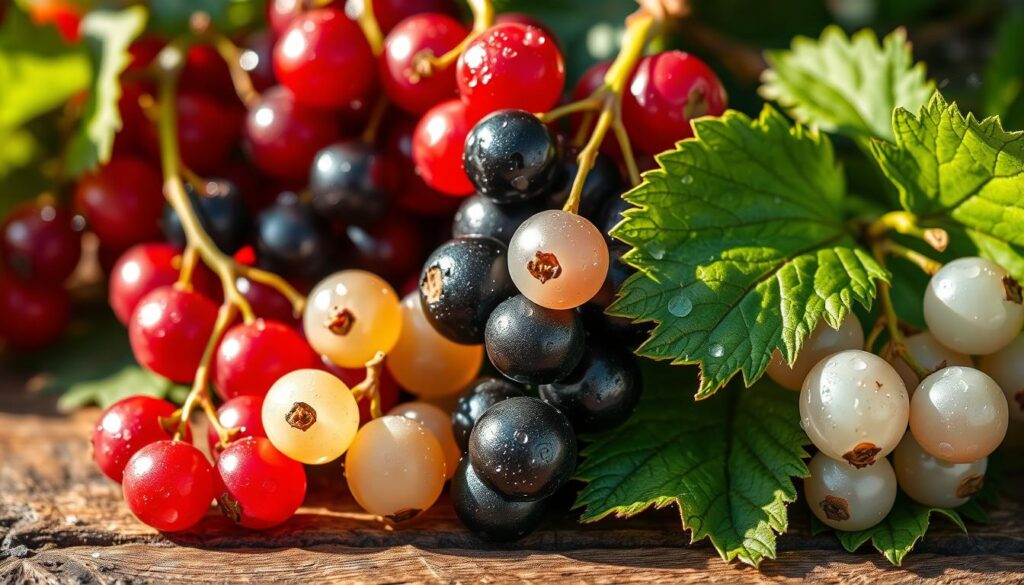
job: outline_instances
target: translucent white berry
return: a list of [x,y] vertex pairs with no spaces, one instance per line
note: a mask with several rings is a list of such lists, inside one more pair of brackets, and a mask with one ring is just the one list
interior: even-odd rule
[[571,309],[586,303],[599,291],[605,280],[609,265],[609,252],[603,235],[591,222],[581,216],[560,210],[547,210],[536,214],[522,223],[513,235],[509,244],[508,265],[511,278],[521,293],[534,303],[552,309]]
[[846,350],[825,358],[813,367],[805,380],[800,396],[801,424],[811,440],[822,452],[834,459],[847,462],[853,467],[866,467],[882,459],[896,447],[906,429],[909,411],[909,398],[901,378],[892,366],[876,355],[860,350]]
[[1015,420],[1024,421],[1024,334],[1016,338],[1010,345],[995,353],[980,357],[978,367],[996,381],[1003,391],[1008,403],[1010,417]]
[[421,424],[436,438],[445,456],[447,477],[449,480],[455,472],[462,454],[455,438],[451,415],[434,404],[418,401],[401,403],[388,411],[388,415],[402,416]]
[[942,460],[955,463],[967,463],[986,457],[999,446],[1005,436],[1008,424],[1008,406],[1002,390],[992,378],[979,370],[967,367],[948,367],[925,378],[915,391],[910,408],[910,427],[915,439],[926,452]]
[[805,496],[812,511],[823,523],[836,529],[847,531],[865,530],[881,522],[891,510],[897,493],[897,482],[892,466],[886,458],[881,458],[873,465],[859,469],[841,461],[836,461],[819,452],[814,456],[809,464],[810,476],[804,480]]
[[893,453],[893,465],[900,488],[916,501],[927,506],[943,508],[955,508],[965,503],[982,488],[987,465],[987,458],[965,463],[949,463],[936,458],[925,452],[915,440],[909,431]]
[[350,390],[341,380],[322,370],[304,369],[288,373],[275,382],[264,399],[262,410],[262,421],[267,436],[276,448],[291,459],[309,464],[323,464],[338,458],[351,445],[359,424],[359,408]]
[[[962,366],[973,367],[973,360],[967,355],[944,346],[928,330],[911,336],[905,337],[904,344],[909,353],[922,367],[931,372],[943,367],[954,366]],[[912,393],[921,380],[911,367],[898,355],[893,355],[890,359],[893,366],[903,379],[907,389]],[[891,356],[888,345],[882,350],[881,355]]]
[[808,373],[814,365],[827,356],[843,350],[863,348],[864,342],[864,333],[858,318],[850,312],[841,324],[838,330],[831,327],[823,320],[819,323],[806,339],[793,365],[789,366],[779,350],[775,350],[766,371],[767,375],[780,386],[792,390],[799,391]]
[[933,276],[925,292],[924,301],[924,317],[930,331],[942,344],[954,350],[968,354],[988,354],[998,351],[1007,345],[1019,334],[1024,323],[1024,307],[1021,303],[1021,290],[1019,284],[1010,277],[1006,270],[994,262],[980,257],[966,257],[949,262]]

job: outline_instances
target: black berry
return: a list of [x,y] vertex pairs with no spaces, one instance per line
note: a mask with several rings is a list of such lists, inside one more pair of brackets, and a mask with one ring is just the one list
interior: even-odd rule
[[476,124],[467,136],[464,155],[464,164],[466,172],[474,186],[481,195],[503,204],[523,201],[537,196],[549,189],[557,169],[557,150],[555,137],[544,123],[531,113],[521,110],[500,110],[489,115]]
[[545,384],[554,382],[570,374],[579,362],[585,350],[585,331],[580,317],[575,310],[554,310],[537,305],[522,295],[517,295],[501,303],[491,314],[486,326],[485,343],[488,355],[493,365],[504,375],[518,382],[530,384]]

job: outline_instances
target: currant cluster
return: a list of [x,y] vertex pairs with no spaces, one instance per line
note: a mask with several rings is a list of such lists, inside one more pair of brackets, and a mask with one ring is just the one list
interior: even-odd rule
[[767,370],[768,375],[781,386],[800,391],[801,424],[818,451],[810,463],[810,477],[805,480],[805,494],[811,510],[823,523],[841,530],[863,530],[880,522],[891,511],[898,488],[923,505],[950,509],[966,503],[983,485],[988,456],[1003,442],[1010,416],[1024,420],[1024,336],[1020,336],[1024,318],[1020,287],[1003,267],[987,259],[966,256],[946,264],[932,277],[923,299],[926,330],[899,341],[906,354],[897,353],[893,340],[876,355],[863,350],[866,338],[858,318],[850,313],[836,330],[823,322],[810,334],[795,362],[788,365],[777,351]]

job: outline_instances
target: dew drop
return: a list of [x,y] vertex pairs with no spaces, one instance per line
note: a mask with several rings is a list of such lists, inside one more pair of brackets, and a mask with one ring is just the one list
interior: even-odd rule
[[715,358],[719,358],[723,356],[725,352],[724,346],[718,343],[713,343],[709,348],[709,354]]
[[671,299],[668,304],[668,309],[671,314],[677,317],[686,317],[692,310],[693,304],[689,297],[682,293],[680,293]]
[[654,260],[659,260],[663,259],[665,254],[665,250],[664,246],[660,243],[656,241],[653,241],[647,245],[647,251],[651,256]]
[[524,444],[528,443],[529,437],[527,433],[521,430],[517,430],[514,435],[515,438],[519,443]]
[[690,175],[684,175],[681,179],[682,184],[687,185],[691,185],[694,181],[693,177]]
[[849,361],[854,370],[862,371],[867,369],[867,364],[862,358],[854,357]]

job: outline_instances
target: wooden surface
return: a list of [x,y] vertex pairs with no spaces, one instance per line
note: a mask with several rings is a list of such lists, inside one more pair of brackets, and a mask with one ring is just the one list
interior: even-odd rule
[[22,391],[0,390],[0,583],[159,582],[515,582],[800,582],[905,583],[928,579],[969,583],[1024,583],[1024,505],[1012,499],[994,513],[990,526],[972,526],[968,537],[940,522],[899,570],[893,568],[869,547],[855,555],[845,553],[831,536],[810,537],[802,505],[793,506],[792,532],[779,540],[779,559],[765,562],[760,572],[740,565],[724,563],[706,543],[691,545],[673,510],[649,513],[628,521],[610,520],[587,526],[577,525],[571,517],[553,517],[544,527],[520,542],[495,547],[462,530],[445,500],[416,522],[395,530],[358,511],[344,492],[339,468],[327,465],[311,476],[312,490],[306,506],[288,524],[267,532],[251,532],[235,528],[214,510],[193,532],[163,536],[136,522],[121,501],[119,486],[104,477],[92,466],[87,438],[99,412],[87,410],[66,418],[54,412],[52,400]]

